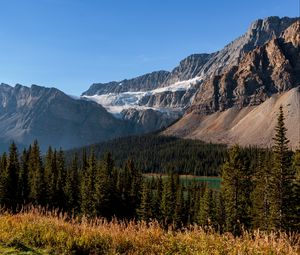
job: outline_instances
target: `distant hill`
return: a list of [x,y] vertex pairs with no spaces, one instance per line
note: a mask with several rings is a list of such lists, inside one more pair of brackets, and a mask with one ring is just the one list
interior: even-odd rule
[[70,148],[84,145],[116,137],[127,135],[136,131],[130,123],[115,118],[100,105],[90,101],[84,100],[77,100],[72,98],[55,88],[46,88],[34,85],[29,88],[24,86],[18,85],[12,87],[1,83],[0,88],[0,130],[1,148],[5,148],[9,142],[14,141],[18,144],[25,145],[31,144],[33,140],[37,139],[44,151],[49,145],[56,147]]

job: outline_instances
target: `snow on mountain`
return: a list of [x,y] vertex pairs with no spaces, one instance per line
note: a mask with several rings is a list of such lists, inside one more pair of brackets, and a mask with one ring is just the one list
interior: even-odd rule
[[161,112],[175,111],[179,111],[182,109],[170,108],[170,109],[158,107],[152,107],[146,106],[142,103],[142,99],[147,96],[150,96],[162,93],[169,92],[186,91],[190,89],[194,85],[202,79],[197,77],[192,79],[183,81],[177,82],[168,86],[146,91],[127,92],[117,93],[112,93],[97,95],[91,95],[93,96],[86,95],[82,95],[82,98],[86,99],[91,100],[103,106],[108,111],[117,116],[119,116],[122,111],[128,109],[133,108],[143,110],[148,109],[152,109],[157,110]]

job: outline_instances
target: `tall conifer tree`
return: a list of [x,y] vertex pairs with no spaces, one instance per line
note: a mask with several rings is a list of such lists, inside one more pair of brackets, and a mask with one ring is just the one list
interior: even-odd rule
[[271,190],[272,198],[270,211],[271,213],[271,227],[275,228],[284,229],[284,228],[289,229],[290,227],[290,222],[292,214],[291,209],[293,208],[292,199],[292,188],[294,176],[291,166],[291,155],[288,147],[289,141],[286,136],[287,129],[286,129],[284,121],[285,120],[282,106],[280,106],[277,120],[277,124],[275,128],[274,144],[273,148],[274,156],[274,165],[272,169],[272,175]]

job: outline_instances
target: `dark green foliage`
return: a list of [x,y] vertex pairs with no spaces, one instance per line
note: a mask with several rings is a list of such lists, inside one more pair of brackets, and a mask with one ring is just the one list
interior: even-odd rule
[[249,165],[248,159],[243,154],[240,148],[236,145],[231,149],[229,153],[229,157],[228,161],[224,165],[222,171],[222,176],[223,180],[222,185],[222,191],[224,198],[226,214],[226,222],[227,230],[231,231],[237,234],[240,234],[243,226],[247,228],[251,226],[251,202],[250,195],[252,191],[252,187],[251,172]]
[[293,158],[293,170],[295,174],[295,178],[293,188],[293,194],[294,210],[295,210],[293,216],[291,220],[292,228],[295,229],[299,230],[300,228],[300,146],[298,150],[296,150],[296,151]]
[[212,225],[212,224],[216,224],[217,220],[216,213],[216,197],[215,193],[212,189],[206,188],[203,196],[200,203],[200,208],[198,218],[198,223],[203,226]]
[[35,141],[33,145],[29,151],[29,155],[28,172],[29,176],[28,180],[29,184],[29,201],[30,201],[35,204],[46,205],[45,201],[47,201],[45,194],[46,194],[45,190],[44,175],[44,170],[41,157],[40,155],[40,151],[39,146],[37,141]]
[[[90,151],[92,147],[98,159],[102,158],[107,151],[109,151],[113,154],[115,161],[115,165],[118,167],[123,167],[124,162],[130,157],[135,163],[135,167],[144,173],[168,173],[173,170],[179,174],[189,174],[203,176],[217,176],[227,154],[227,147],[223,145],[210,144],[195,140],[190,140],[154,135],[144,135],[142,136],[135,136],[115,139],[110,141],[97,144],[84,148],[84,151]],[[76,151],[79,155],[82,153],[82,149],[77,149],[66,152],[66,154],[69,161],[71,161],[72,156]]]
[[162,221],[166,226],[172,223],[173,221],[173,217],[176,204],[176,194],[177,188],[179,184],[178,175],[176,174],[171,174],[171,175],[165,182],[163,186],[163,190],[160,208],[162,216]]
[[146,221],[150,220],[152,217],[151,196],[152,198],[150,184],[149,182],[144,182],[143,185],[141,197],[141,200],[139,208],[137,210],[137,214],[139,219]]
[[271,173],[272,165],[272,161],[270,153],[259,153],[259,163],[256,168],[256,172],[255,172],[253,177],[254,189],[252,196],[253,204],[253,224],[254,228],[259,228],[263,230],[271,230],[271,214],[270,210],[271,206],[272,188],[271,190],[272,176],[272,171]]
[[29,153],[24,149],[22,154],[20,158],[20,168],[18,176],[17,192],[18,202],[21,204],[25,204],[28,202],[29,192],[28,173]]
[[7,186],[9,175],[8,177],[7,164],[7,158],[6,153],[4,153],[1,158],[0,173],[0,201],[3,206],[7,205],[7,204],[9,201],[9,187]]
[[292,209],[294,206],[292,199],[293,182],[294,176],[293,170],[291,166],[291,154],[288,148],[289,141],[286,136],[286,130],[284,122],[284,118],[283,109],[281,105],[279,112],[277,121],[277,125],[275,129],[275,133],[273,151],[274,158],[273,161],[274,166],[272,167],[271,196],[271,204],[270,208],[271,218],[271,227],[275,228],[284,229],[290,229],[291,218],[293,214]]
[[94,153],[92,152],[88,161],[88,162],[85,167],[82,171],[81,188],[80,195],[81,193],[81,211],[83,214],[90,215],[94,215],[96,210],[96,200],[100,200],[102,195],[99,190],[101,188],[99,187],[100,183],[97,183],[97,192],[95,189],[95,183],[101,181],[101,178],[98,172],[96,177],[96,173],[97,169],[96,166],[96,162]]
[[80,192],[79,185],[79,179],[78,162],[78,158],[76,154],[75,154],[71,164],[68,168],[66,175],[66,177],[64,189],[65,205],[64,205],[68,212],[69,211],[74,210],[74,211],[78,211],[79,207],[79,196]]

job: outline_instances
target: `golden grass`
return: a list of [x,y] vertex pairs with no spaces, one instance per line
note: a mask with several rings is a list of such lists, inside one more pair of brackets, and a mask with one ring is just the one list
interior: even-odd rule
[[276,254],[280,255],[287,254],[300,254],[300,238],[298,234],[290,235],[283,233],[267,233],[256,231],[251,233],[246,232],[240,237],[235,237],[228,233],[222,235],[210,230],[204,230],[196,226],[191,226],[190,228],[179,231],[174,231],[171,229],[167,231],[161,228],[157,222],[153,222],[149,224],[142,222],[120,222],[116,220],[109,222],[102,219],[87,220],[69,219],[63,215],[58,215],[54,212],[47,212],[37,209],[31,209],[15,215],[5,213],[0,215],[0,244],[7,246],[21,246],[44,249],[50,252],[48,254],[161,254],[165,255],[170,254],[213,254]]

